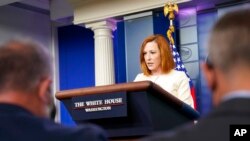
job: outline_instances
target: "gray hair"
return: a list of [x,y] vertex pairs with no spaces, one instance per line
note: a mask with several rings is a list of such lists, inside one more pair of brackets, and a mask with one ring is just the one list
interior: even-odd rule
[[47,50],[40,44],[30,39],[23,39],[17,38],[11,40],[0,46],[0,91],[10,90],[29,91],[33,91],[36,89],[39,82],[46,77],[50,77],[52,72],[51,68],[51,59]]
[[225,14],[224,16],[217,21],[212,30],[211,36],[209,42],[209,46],[208,50],[209,54],[209,58],[212,63],[215,67],[219,68],[223,71],[226,72],[232,68],[239,64],[243,64],[250,67],[250,12],[249,8],[244,10],[240,10]]

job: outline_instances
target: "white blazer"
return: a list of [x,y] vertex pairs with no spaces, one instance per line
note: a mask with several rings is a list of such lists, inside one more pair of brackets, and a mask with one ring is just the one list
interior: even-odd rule
[[145,76],[143,73],[138,74],[135,79],[134,81],[143,81],[148,80],[153,82],[157,84],[162,87],[162,88],[168,92],[181,100],[187,104],[194,108],[194,104],[190,89],[189,83],[189,79],[184,72],[175,70],[174,69],[169,72],[170,73],[158,75]]

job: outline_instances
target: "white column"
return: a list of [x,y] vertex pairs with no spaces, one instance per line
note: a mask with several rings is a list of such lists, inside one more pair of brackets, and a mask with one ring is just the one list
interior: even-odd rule
[[86,28],[90,28],[94,31],[95,49],[95,84],[96,86],[114,84],[115,82],[114,62],[113,43],[113,38],[112,31],[116,30],[116,26],[115,22],[106,20],[108,21],[103,21],[89,24],[85,24]]

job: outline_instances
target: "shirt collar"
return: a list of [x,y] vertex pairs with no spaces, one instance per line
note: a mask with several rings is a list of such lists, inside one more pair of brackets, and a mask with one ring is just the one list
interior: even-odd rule
[[227,101],[231,99],[240,98],[249,98],[250,100],[250,91],[248,90],[240,90],[238,91],[233,91],[229,93],[225,96],[223,97],[222,101]]

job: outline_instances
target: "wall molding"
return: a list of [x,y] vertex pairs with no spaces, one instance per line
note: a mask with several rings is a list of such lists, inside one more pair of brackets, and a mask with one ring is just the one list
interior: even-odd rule
[[[81,2],[80,0],[68,0],[71,4],[73,6],[74,12],[74,24],[82,24],[94,22],[116,17],[120,17],[122,16],[131,14],[150,10],[162,7],[164,7],[165,4],[169,2],[169,0],[143,0],[145,1],[137,0],[132,0],[134,1],[128,0],[90,0]],[[190,1],[192,0],[176,0],[177,3],[181,3]]]

